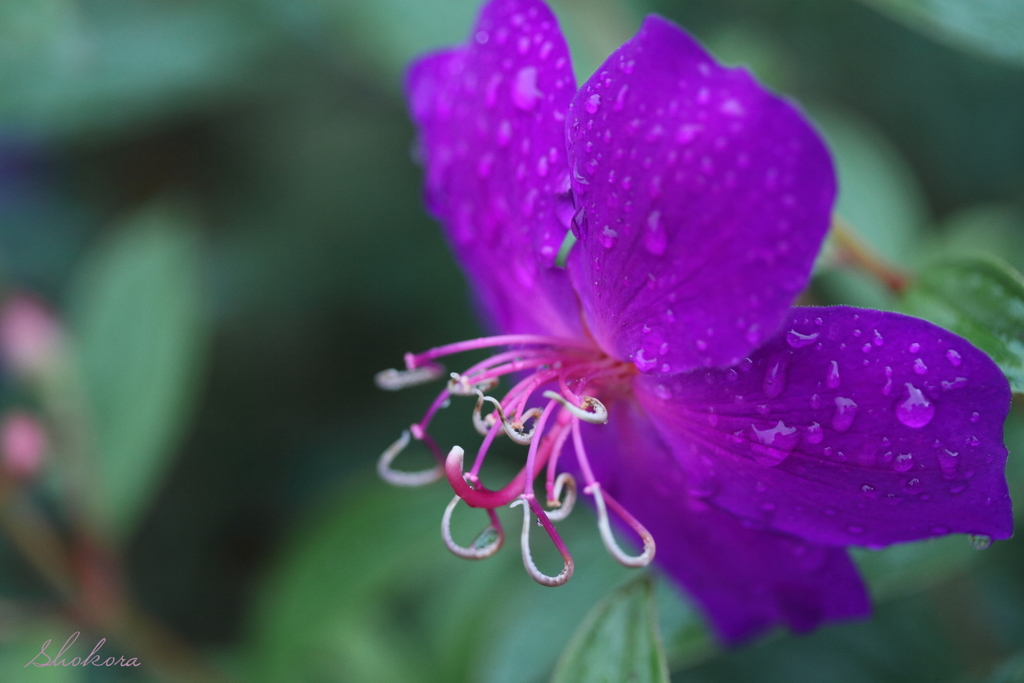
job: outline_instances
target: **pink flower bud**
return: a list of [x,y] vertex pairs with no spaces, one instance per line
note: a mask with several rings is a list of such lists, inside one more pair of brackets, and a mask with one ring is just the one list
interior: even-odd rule
[[0,424],[0,456],[4,468],[10,475],[20,479],[33,476],[41,466],[44,454],[48,446],[48,437],[37,419],[25,411],[14,410],[7,413]]
[[39,300],[30,294],[18,293],[6,299],[0,312],[0,355],[11,370],[20,375],[34,375],[53,365],[62,343],[62,333],[57,317]]

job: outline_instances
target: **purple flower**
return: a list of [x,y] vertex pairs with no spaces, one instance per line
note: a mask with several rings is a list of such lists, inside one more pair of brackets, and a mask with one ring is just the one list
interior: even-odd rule
[[[494,0],[485,7],[466,45],[422,58],[409,71],[408,92],[426,172],[426,203],[441,224],[471,283],[481,312],[497,335],[406,356],[406,370],[380,373],[379,385],[394,389],[441,376],[437,358],[471,349],[496,348],[496,355],[455,374],[410,435],[431,447],[440,464],[423,473],[396,472],[390,464],[411,438],[408,432],[381,456],[380,471],[395,484],[417,485],[446,475],[457,494],[443,517],[444,540],[456,554],[479,559],[496,551],[503,537],[494,508],[511,503],[524,506],[522,549],[526,569],[541,583],[558,586],[573,573],[572,557],[552,525],[572,508],[578,479],[595,504],[604,545],[622,563],[636,567],[656,560],[700,604],[724,642],[738,642],[779,624],[804,632],[826,621],[867,615],[869,599],[844,546],[878,547],[955,532],[1009,538],[1012,526],[1001,429],[1011,397],[1005,378],[989,358],[966,341],[925,321],[893,313],[847,308],[789,308],[807,280],[829,222],[836,188],[832,164],[821,140],[794,106],[762,89],[745,70],[723,68],[677,26],[653,16],[577,92],[565,43],[549,9],[540,0]],[[427,432],[432,418],[453,394],[477,397],[474,421],[484,440],[468,473],[457,445],[446,456]],[[499,492],[482,487],[478,475],[490,444],[502,433],[529,447],[524,470]],[[458,500],[489,511],[492,526],[469,548],[456,544],[447,524]],[[566,562],[559,576],[544,575],[532,562],[528,538],[532,510]],[[630,556],[614,541],[609,517],[644,550]],[[563,270],[554,261],[568,230],[578,238]],[[533,479],[544,475],[549,512],[534,497]],[[503,375],[514,384],[500,400],[489,395]]]

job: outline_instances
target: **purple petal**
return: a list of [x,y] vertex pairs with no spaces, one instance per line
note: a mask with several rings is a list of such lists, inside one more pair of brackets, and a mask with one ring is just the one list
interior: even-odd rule
[[406,83],[412,116],[419,130],[419,149],[426,170],[425,189],[427,207],[442,223],[449,241],[492,325],[505,333],[547,333],[563,336],[579,334],[578,305],[565,271],[552,267],[573,213],[564,134],[566,112],[575,88],[567,47],[553,15],[540,0],[496,0],[486,5],[466,45],[420,59],[411,67]]
[[966,340],[925,321],[893,313],[837,307],[792,309],[783,330],[734,369],[695,372],[673,378],[638,377],[634,385],[638,398],[707,502],[761,525],[820,543],[877,546],[957,532],[1007,539],[1012,533],[1011,504],[1004,472],[1007,454],[1003,441],[1003,424],[1010,406],[1010,389],[998,366]]
[[656,562],[687,590],[702,607],[722,640],[731,645],[755,636],[779,624],[804,633],[824,622],[866,616],[871,606],[856,570],[843,549],[820,546],[783,534],[761,530],[690,495],[687,476],[634,401],[620,401],[610,407],[612,418],[607,427],[588,427],[585,436],[589,459],[604,487],[653,534],[657,547]]
[[744,70],[723,68],[677,26],[657,17],[648,17],[637,36],[618,50],[579,91],[572,104],[568,131],[574,190],[583,213],[576,224],[580,239],[568,262],[591,332],[607,352],[634,362],[641,371],[669,374],[701,366],[730,366],[776,331],[796,295],[805,285],[826,230],[836,189],[831,161],[820,139],[795,107],[767,92]]

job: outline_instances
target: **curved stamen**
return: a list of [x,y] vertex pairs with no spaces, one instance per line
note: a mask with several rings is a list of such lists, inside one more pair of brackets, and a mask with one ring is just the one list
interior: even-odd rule
[[[491,522],[477,537],[469,547],[460,546],[454,540],[451,534],[451,518],[454,510],[461,498],[456,495],[445,509],[441,524],[441,534],[446,547],[454,554],[465,559],[485,559],[492,556],[501,548],[504,541],[504,533],[497,515],[492,509],[487,510],[490,517]],[[483,540],[493,536],[494,538],[485,544],[480,544]]]
[[497,377],[490,377],[480,381],[470,376],[452,372],[447,387],[448,392],[457,396],[468,396],[492,389],[497,386],[499,381]]
[[465,480],[463,470],[464,450],[458,446],[454,446],[448,454],[445,465],[445,471],[449,482],[456,494],[472,507],[491,509],[509,504],[513,500],[522,493],[526,475],[522,469],[505,487],[498,491],[491,491],[474,483],[478,488],[473,488]]
[[403,371],[395,369],[388,369],[378,372],[375,376],[375,383],[378,388],[389,391],[397,391],[414,386],[431,382],[439,378],[444,373],[444,368],[437,364],[429,364],[419,367],[414,367]]
[[529,432],[525,432],[525,422],[531,418],[535,420],[540,417],[542,410],[538,408],[532,408],[524,413],[520,419],[514,422],[509,421],[500,401],[477,391],[478,397],[477,407],[474,411],[474,426],[480,434],[486,434],[492,426],[487,424],[486,419],[479,416],[483,401],[488,401],[492,403],[506,434],[516,443],[522,445],[527,445],[531,443],[538,424],[535,421]]
[[[531,578],[542,585],[551,587],[562,586],[572,577],[574,566],[571,555],[555,530],[548,517],[540,507],[532,495],[525,494],[512,503],[511,507],[522,505],[524,512],[523,527],[521,535],[521,549],[524,565]],[[530,515],[531,507],[563,558],[563,570],[555,576],[548,576],[539,570],[533,560],[530,549],[529,538],[531,524]]]
[[481,414],[483,404],[487,397],[480,391],[477,392],[478,397],[476,405],[473,412],[473,424],[477,432],[485,437],[497,422],[494,416],[493,411],[485,416]]
[[608,412],[604,405],[595,397],[587,396],[582,397],[581,405],[577,406],[571,403],[568,399],[554,391],[549,390],[541,394],[545,397],[560,402],[566,410],[579,419],[589,423],[598,424],[606,423],[608,419]]
[[[654,539],[644,526],[642,525],[616,501],[610,496],[602,492],[600,483],[595,482],[585,487],[584,492],[593,495],[598,511],[598,526],[605,547],[615,560],[624,566],[635,568],[647,566],[653,559],[656,551]],[[644,548],[642,554],[635,556],[629,555],[622,551],[614,537],[610,525],[606,505],[616,512],[623,521],[641,537]]]
[[526,346],[545,346],[554,348],[582,350],[589,352],[597,351],[592,343],[571,339],[565,339],[535,335],[500,335],[474,339],[441,346],[416,355],[407,354],[406,359],[407,367],[412,368],[418,367],[422,363],[431,361],[436,358],[472,350],[501,346],[521,345]]
[[[548,501],[548,506],[556,508],[547,512],[548,517],[553,521],[560,521],[566,518],[572,512],[577,496],[577,488],[575,480],[570,473],[564,472],[559,475],[555,481],[551,494]],[[561,501],[561,495],[564,487],[565,491],[565,500]]]
[[377,470],[380,477],[387,482],[395,486],[408,487],[417,487],[426,485],[438,480],[444,475],[444,468],[439,464],[430,469],[417,472],[405,472],[392,469],[391,464],[400,453],[408,446],[411,437],[409,430],[404,430],[399,438],[381,454],[377,464]]

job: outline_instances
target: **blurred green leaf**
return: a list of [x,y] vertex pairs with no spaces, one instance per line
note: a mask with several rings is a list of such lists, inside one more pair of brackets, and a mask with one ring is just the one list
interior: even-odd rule
[[557,665],[551,683],[603,683],[607,681],[654,682],[665,682],[669,680],[665,657],[657,627],[653,597],[653,583],[649,577],[642,577],[627,584],[597,606],[589,613],[572,638]]
[[1024,3],[1019,0],[865,0],[869,4],[914,28],[930,34],[938,40],[985,55],[1024,66]]
[[[839,187],[836,212],[844,218],[871,249],[892,262],[904,263],[912,259],[928,214],[924,194],[911,168],[898,149],[870,122],[847,110],[817,107],[810,110],[814,121],[822,130],[834,157]],[[825,288],[832,302],[881,309],[892,308],[891,295],[881,284],[859,272],[829,267],[834,259],[831,241],[827,241],[817,267],[819,285]]]
[[1018,393],[1024,391],[1024,278],[1010,266],[991,256],[980,255],[938,261],[923,269],[905,294],[902,308],[907,312],[929,320],[966,338],[993,358],[1009,379],[1012,389]]
[[961,535],[951,535],[946,537],[896,545],[877,551],[854,547],[849,549],[871,590],[874,601],[890,600],[921,592],[963,570],[984,552],[971,547],[968,537]]
[[990,677],[986,679],[986,683],[1024,683],[1024,651],[1012,657],[998,667],[992,673]]
[[219,1],[142,3],[120,0],[98,0],[86,3],[69,0],[8,0],[0,4],[0,121],[30,131],[46,134],[118,129],[124,124],[177,114],[213,102],[222,102],[227,94],[253,89],[256,79],[256,60],[267,47],[271,25],[253,5]]
[[128,531],[157,483],[187,422],[196,394],[206,338],[204,311],[206,296],[203,285],[202,254],[193,223],[186,215],[165,206],[154,206],[126,221],[112,238],[89,258],[72,287],[71,314],[72,326],[97,461],[98,490],[95,503],[103,515],[122,531]]

